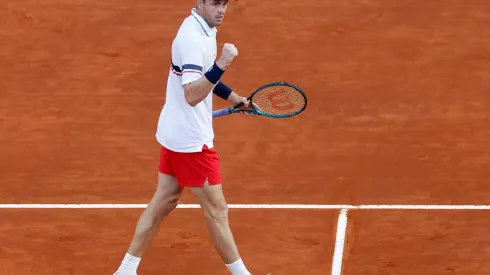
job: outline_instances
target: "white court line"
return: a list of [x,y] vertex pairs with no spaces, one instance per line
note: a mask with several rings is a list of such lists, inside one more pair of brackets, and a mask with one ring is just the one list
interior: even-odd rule
[[336,236],[335,246],[333,258],[332,271],[331,275],[341,275],[342,266],[342,262],[344,250],[345,241],[347,226],[347,220],[348,222],[347,213],[348,209],[341,209],[338,220]]
[[[227,206],[231,209],[329,209],[340,210],[344,209],[355,210],[490,210],[490,205],[356,205],[329,205],[307,204],[230,204]],[[115,209],[119,208],[124,209],[131,209],[146,208],[147,204],[0,204],[0,209],[65,209],[69,208],[74,209]],[[179,204],[176,208],[189,209],[196,209],[201,207],[197,204]]]

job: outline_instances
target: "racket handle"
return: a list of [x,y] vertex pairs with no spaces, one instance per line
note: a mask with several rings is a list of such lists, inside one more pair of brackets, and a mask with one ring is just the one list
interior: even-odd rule
[[231,114],[230,108],[223,108],[225,109],[220,109],[212,112],[213,116],[213,117],[217,117],[229,115]]

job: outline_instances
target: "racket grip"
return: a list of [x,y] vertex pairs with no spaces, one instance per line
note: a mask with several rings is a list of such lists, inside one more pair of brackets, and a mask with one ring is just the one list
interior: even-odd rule
[[223,108],[225,109],[220,109],[212,112],[213,116],[213,117],[217,117],[224,116],[231,114],[230,108]]

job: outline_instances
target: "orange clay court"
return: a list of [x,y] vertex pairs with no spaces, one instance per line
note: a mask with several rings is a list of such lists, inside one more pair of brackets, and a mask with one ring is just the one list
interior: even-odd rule
[[[447,1],[399,0],[342,0],[280,1],[232,0],[225,21],[218,34],[219,50],[226,41],[236,45],[240,53],[224,77],[224,81],[244,96],[265,83],[282,80],[296,84],[308,94],[308,108],[299,116],[283,120],[234,115],[215,119],[216,147],[222,162],[225,193],[230,204],[251,207],[244,209],[230,208],[230,221],[244,261],[255,275],[321,275],[482,275],[490,272],[490,168],[490,2],[483,0]],[[163,105],[171,43],[178,27],[193,6],[193,1],[3,0],[0,4],[0,204],[0,275],[112,274],[122,260],[142,207],[95,209],[15,209],[6,204],[147,204],[156,186],[159,146],[154,137],[158,115]],[[140,265],[139,274],[224,275],[228,272],[209,243],[201,209],[183,207],[170,214]],[[341,205],[479,205],[474,209],[342,209]],[[332,209],[260,209],[257,205],[325,205]],[[185,206],[197,203],[187,190],[181,202]],[[215,110],[229,105],[215,97]]]

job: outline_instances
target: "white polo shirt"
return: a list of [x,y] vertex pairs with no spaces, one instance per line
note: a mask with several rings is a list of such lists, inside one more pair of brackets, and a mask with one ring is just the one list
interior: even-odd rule
[[185,99],[183,85],[195,81],[204,76],[203,74],[211,68],[216,60],[217,50],[216,35],[218,29],[209,27],[202,17],[197,14],[195,8],[191,10],[191,15],[184,20],[177,33],[172,45],[172,63],[169,70],[166,93],[166,101],[160,115],[156,134],[156,138],[161,145],[173,151],[180,152],[201,152],[203,145],[213,148],[214,134],[212,120],[212,100],[213,94],[211,90],[208,96],[194,107],[190,106]]

